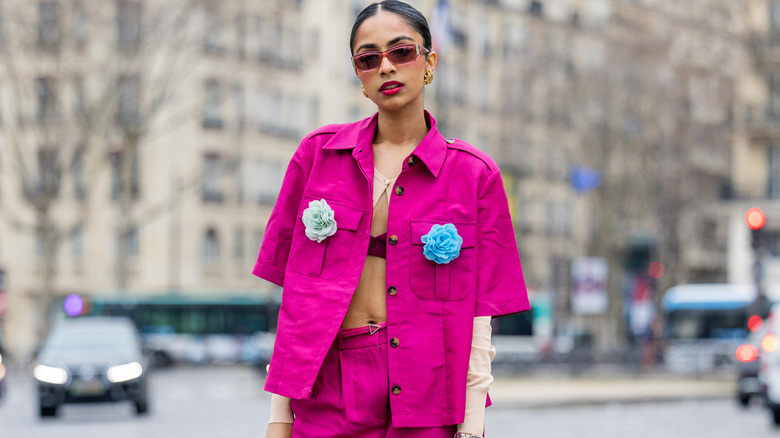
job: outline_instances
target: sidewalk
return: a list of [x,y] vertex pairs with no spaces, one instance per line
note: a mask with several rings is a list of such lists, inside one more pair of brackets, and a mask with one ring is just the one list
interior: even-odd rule
[[594,376],[574,377],[566,375],[531,376],[509,377],[497,376],[491,387],[490,396],[496,408],[537,408],[595,404],[653,402],[682,400],[725,399],[736,395],[736,381],[722,376],[703,378],[667,375],[639,376]]

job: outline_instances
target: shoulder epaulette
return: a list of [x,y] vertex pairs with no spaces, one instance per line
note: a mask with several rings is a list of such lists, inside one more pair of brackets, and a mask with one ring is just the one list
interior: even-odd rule
[[348,124],[329,124],[331,125],[326,125],[319,128],[309,133],[306,138],[310,139],[319,135],[328,134],[334,134]]
[[468,153],[481,161],[491,170],[496,170],[498,167],[494,160],[485,152],[462,140],[451,138],[447,138],[446,141],[448,147]]

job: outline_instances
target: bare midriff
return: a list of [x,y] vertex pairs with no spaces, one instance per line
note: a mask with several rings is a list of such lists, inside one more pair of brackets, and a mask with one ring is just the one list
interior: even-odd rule
[[[360,278],[352,299],[346,316],[342,324],[344,328],[360,327],[386,321],[387,315],[385,290],[386,276],[386,259],[368,254]],[[388,201],[384,193],[374,208],[370,236],[377,236],[387,231]]]
[[[386,290],[386,259],[381,257],[367,255],[359,281],[342,325],[343,328],[355,328],[387,321]],[[404,161],[420,142],[422,137],[408,141],[405,145],[375,139],[373,147],[375,171],[387,179],[395,180],[402,171]],[[388,193],[384,191],[374,203],[370,235],[377,236],[387,232],[389,205]]]

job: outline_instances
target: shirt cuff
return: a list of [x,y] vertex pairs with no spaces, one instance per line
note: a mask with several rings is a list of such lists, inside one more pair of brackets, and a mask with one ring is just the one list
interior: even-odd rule
[[273,394],[271,400],[269,423],[294,423],[294,416],[291,409],[291,399],[277,394]]

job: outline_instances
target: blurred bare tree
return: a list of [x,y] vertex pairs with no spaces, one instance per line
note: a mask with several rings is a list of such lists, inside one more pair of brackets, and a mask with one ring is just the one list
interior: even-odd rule
[[[3,205],[3,212],[18,232],[35,232],[40,258],[40,336],[47,331],[48,315],[55,295],[58,251],[63,241],[81,233],[88,224],[87,207],[96,196],[105,196],[106,185],[116,203],[117,267],[117,284],[120,290],[126,289],[128,281],[127,257],[132,250],[138,227],[151,218],[150,211],[139,211],[135,202],[139,195],[139,154],[141,145],[148,143],[155,124],[164,124],[168,130],[193,120],[200,105],[194,98],[174,100],[180,84],[191,68],[187,63],[188,55],[201,47],[202,36],[194,30],[193,22],[203,10],[197,0],[112,1],[93,0],[45,1],[10,0],[2,3],[2,50],[0,64],[4,94],[2,98],[3,128],[0,132],[9,153],[28,211],[13,211]],[[76,213],[63,208],[62,197],[67,187],[71,187],[78,206]]]
[[[645,247],[654,261],[663,261],[666,270],[657,287],[659,291],[679,282],[702,281],[694,271],[700,266],[690,266],[684,257],[686,249],[697,249],[715,238],[704,225],[729,178],[736,83],[741,61],[740,4],[716,0],[681,5],[658,2],[613,2],[608,22],[582,25],[575,14],[570,22],[552,25],[542,19],[528,19],[526,28],[507,30],[502,68],[507,76],[502,85],[502,144],[513,145],[497,152],[502,169],[518,176],[518,191],[527,208],[562,201],[585,206],[583,211],[545,211],[544,233],[561,237],[544,241],[543,246],[528,244],[522,255],[530,273],[539,272],[538,266],[549,263],[549,278],[530,278],[544,285],[539,288],[557,291],[556,306],[563,324],[569,323],[569,262],[578,255],[603,257],[609,264],[609,313],[600,329],[591,325],[587,330],[600,330],[603,342],[621,342],[624,326],[624,274],[633,244]],[[574,166],[584,166],[600,175],[599,186],[579,195],[567,180]],[[725,238],[706,255],[714,272],[725,272]],[[541,231],[520,223],[528,241]],[[585,226],[551,223],[559,216]],[[571,227],[586,231],[583,241]]]

